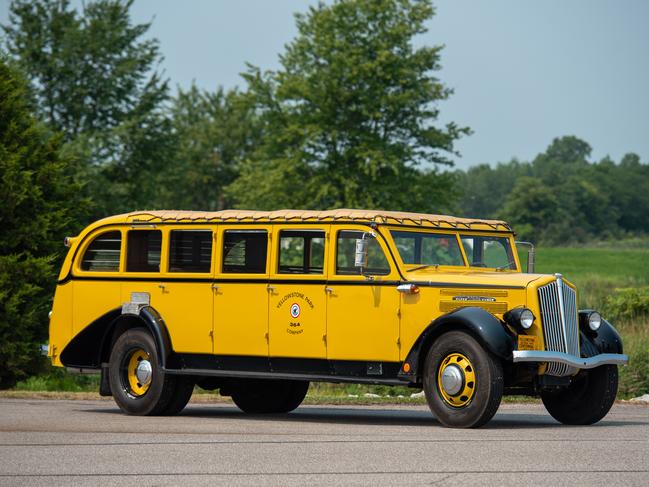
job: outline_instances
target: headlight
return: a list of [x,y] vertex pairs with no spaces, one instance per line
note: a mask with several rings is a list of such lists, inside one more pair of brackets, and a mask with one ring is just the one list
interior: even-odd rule
[[520,322],[520,325],[525,329],[529,329],[532,325],[534,321],[534,316],[532,312],[528,309],[523,309],[521,313],[519,318]]
[[588,324],[589,328],[593,331],[597,331],[601,325],[601,323],[602,319],[600,314],[596,312],[592,312],[588,317]]
[[515,308],[505,313],[504,318],[506,322],[515,327],[521,328],[525,330],[529,329],[533,324],[535,319],[534,315],[530,309],[520,307],[522,308]]

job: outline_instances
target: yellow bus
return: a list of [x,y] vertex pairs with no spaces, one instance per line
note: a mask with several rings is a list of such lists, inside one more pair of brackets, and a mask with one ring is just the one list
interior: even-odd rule
[[49,354],[53,364],[76,371],[101,373],[100,394],[112,396],[124,413],[140,415],[172,415],[184,409],[196,385],[231,397],[238,407],[248,413],[285,413],[299,407],[312,381],[399,385],[423,388],[431,410],[444,426],[477,427],[492,419],[504,394],[540,396],[550,414],[565,424],[591,424],[606,416],[617,394],[617,365],[628,363],[617,331],[594,310],[579,310],[577,288],[560,275],[533,274],[533,248],[528,254],[527,270],[523,272],[512,230],[506,222],[414,213],[340,209],[327,211],[282,210],[269,212],[236,210],[212,212],[170,211],[141,211],[105,218],[90,225],[76,237],[65,238],[69,249],[60,273],[50,320]]

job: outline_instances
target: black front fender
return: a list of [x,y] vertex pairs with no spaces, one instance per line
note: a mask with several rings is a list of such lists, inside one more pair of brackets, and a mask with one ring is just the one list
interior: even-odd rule
[[[588,357],[596,354],[592,351],[593,347],[599,353],[612,353],[623,354],[623,345],[622,340],[619,334],[612,324],[603,318],[600,327],[596,332],[591,330],[585,325],[582,326],[581,339],[582,337],[582,353],[586,353]],[[580,322],[587,322],[588,315],[592,310],[579,310]]]
[[498,357],[507,360],[511,360],[514,347],[514,337],[510,335],[501,321],[490,313],[480,307],[465,307],[453,311],[434,320],[420,335],[409,352],[404,363],[409,364],[410,368],[408,373],[401,371],[399,377],[405,379],[415,379],[420,375],[419,371],[428,350],[436,338],[445,332],[457,330],[468,332],[478,340],[482,346]]

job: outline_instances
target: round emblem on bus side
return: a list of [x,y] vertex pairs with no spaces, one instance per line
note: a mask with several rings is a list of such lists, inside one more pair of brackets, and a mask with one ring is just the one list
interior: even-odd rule
[[300,313],[301,310],[299,305],[297,303],[293,303],[290,308],[290,313],[291,317],[295,319],[299,317]]

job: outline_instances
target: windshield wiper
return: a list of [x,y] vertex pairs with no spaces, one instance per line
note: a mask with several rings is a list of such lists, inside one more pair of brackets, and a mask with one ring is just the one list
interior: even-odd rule
[[511,267],[513,266],[511,265],[515,265],[515,261],[509,261],[508,263],[502,266],[496,267],[495,270],[497,271],[506,270],[504,269],[513,270],[515,269]]

